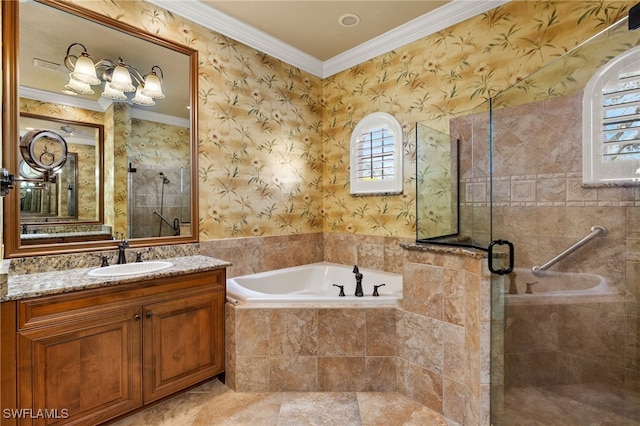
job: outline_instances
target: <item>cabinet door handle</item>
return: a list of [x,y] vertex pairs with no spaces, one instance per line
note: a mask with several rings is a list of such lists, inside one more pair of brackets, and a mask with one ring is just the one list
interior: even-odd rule
[[147,311],[145,315],[147,317],[145,318],[149,318],[152,317],[152,313],[151,311]]
[[140,320],[141,318],[142,317],[138,314],[137,313],[134,317],[134,320]]

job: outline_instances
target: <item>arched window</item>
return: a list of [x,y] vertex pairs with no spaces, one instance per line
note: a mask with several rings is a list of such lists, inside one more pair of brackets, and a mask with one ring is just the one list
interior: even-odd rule
[[615,57],[601,68],[591,79],[585,89],[583,100],[583,182],[588,184],[597,183],[627,183],[640,181],[640,45]]
[[390,194],[398,194],[403,192],[403,151],[402,128],[398,120],[389,114],[382,112],[378,112],[366,116],[357,124],[351,136],[350,149],[350,191],[352,195],[377,194],[383,193]]

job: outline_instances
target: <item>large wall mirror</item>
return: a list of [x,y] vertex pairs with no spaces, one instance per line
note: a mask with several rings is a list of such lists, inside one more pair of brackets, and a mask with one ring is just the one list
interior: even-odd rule
[[[133,247],[198,241],[197,170],[197,140],[195,120],[197,113],[197,51],[177,44],[83,8],[81,1],[74,4],[55,0],[32,0],[21,2],[2,2],[3,62],[3,166],[19,179],[14,190],[5,197],[4,208],[5,257],[15,257],[114,248],[120,238],[127,238]],[[19,146],[22,134],[33,129],[46,129],[62,137],[67,144],[67,160],[62,168],[44,175],[29,167]],[[97,82],[78,70],[87,54],[93,62]],[[118,82],[121,64],[132,84]]]

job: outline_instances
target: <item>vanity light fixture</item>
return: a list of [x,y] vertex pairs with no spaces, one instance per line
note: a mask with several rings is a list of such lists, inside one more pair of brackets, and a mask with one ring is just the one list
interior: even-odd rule
[[[102,59],[94,63],[85,46],[80,43],[72,43],[67,49],[64,64],[70,72],[69,81],[65,86],[65,93],[76,94],[93,94],[94,92],[91,86],[100,85],[104,80],[105,86],[101,96],[117,101],[126,101],[128,98],[126,92],[137,92],[131,102],[144,106],[151,106],[155,105],[154,99],[163,99],[165,96],[162,90],[163,71],[158,65],[153,65],[150,72],[144,76],[132,66],[124,63],[123,58],[119,57],[117,63],[109,59]],[[71,54],[72,49],[83,49],[77,54]],[[99,70],[101,74],[101,79],[97,77]]]

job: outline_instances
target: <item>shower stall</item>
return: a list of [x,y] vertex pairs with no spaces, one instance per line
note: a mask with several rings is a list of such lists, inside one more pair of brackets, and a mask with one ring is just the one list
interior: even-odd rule
[[[495,272],[492,277],[491,384],[491,424],[500,425],[640,425],[640,183],[583,182],[583,156],[592,155],[582,144],[590,129],[582,129],[589,97],[605,98],[609,87],[592,94],[588,81],[619,54],[640,45],[640,31],[629,31],[626,18],[598,34],[470,112],[450,120],[450,138],[460,140],[458,194],[458,240],[453,244],[465,244],[489,250],[488,261]],[[638,80],[610,102],[635,105],[630,119],[613,130],[604,126],[604,139],[608,132],[619,138],[595,154],[606,158],[614,144],[618,155],[626,149],[627,157],[611,156],[616,165],[631,161],[640,172],[640,64],[635,72],[627,69],[620,78]],[[418,184],[418,223],[422,220],[420,194],[422,190]],[[419,163],[421,146],[417,146]]]
[[129,175],[128,232],[129,238],[143,238],[180,235],[186,227],[188,232],[191,205],[190,200],[190,179],[189,172],[186,168],[164,167],[153,165],[136,164],[138,165],[129,167]]

